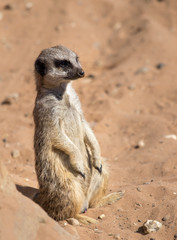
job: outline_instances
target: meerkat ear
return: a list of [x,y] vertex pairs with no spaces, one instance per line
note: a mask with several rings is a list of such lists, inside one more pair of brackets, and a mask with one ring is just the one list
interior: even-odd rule
[[35,70],[42,76],[44,76],[47,72],[47,68],[44,62],[43,62],[39,59],[38,58],[35,62]]

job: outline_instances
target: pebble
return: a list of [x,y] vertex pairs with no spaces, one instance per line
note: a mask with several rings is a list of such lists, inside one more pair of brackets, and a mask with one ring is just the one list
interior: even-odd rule
[[174,240],[176,240],[177,238],[177,234],[174,235]]
[[155,240],[155,238],[150,238],[150,240]]
[[118,31],[120,28],[121,30],[122,24],[121,22],[117,22],[113,27],[114,30]]
[[136,88],[136,84],[130,84],[128,87],[129,90],[134,90]]
[[121,239],[120,234],[115,234],[113,237],[113,238],[118,240]]
[[90,74],[86,77],[93,79],[95,79],[95,75],[94,74]]
[[30,10],[33,6],[33,3],[31,2],[27,2],[25,6],[26,8],[26,10]]
[[4,99],[1,103],[3,105],[11,105],[13,100],[17,100],[19,98],[19,94],[17,93],[13,93],[11,94]]
[[162,221],[166,221],[170,219],[170,214],[168,214],[162,218]]
[[141,188],[137,187],[137,191],[141,192]]
[[98,219],[102,219],[105,218],[105,214],[101,214],[98,218]]
[[6,10],[13,10],[14,8],[15,7],[11,4],[9,3],[5,5],[4,8]]
[[78,220],[74,218],[71,218],[67,219],[67,222],[72,225],[79,226],[80,224]]
[[96,228],[94,230],[95,233],[101,233],[104,232]]
[[7,97],[0,103],[3,105],[11,105],[12,103],[12,99],[8,97]]
[[11,152],[11,154],[13,158],[17,158],[20,157],[20,153],[19,150],[15,149]]
[[144,66],[144,67],[139,68],[135,73],[137,75],[138,74],[142,74],[143,72],[143,74],[148,72],[150,70],[148,68]]
[[162,224],[159,222],[155,220],[147,220],[143,225],[144,233],[148,234],[149,233],[156,232],[162,228]]
[[135,149],[141,148],[145,146],[145,144],[143,140],[140,140],[137,145],[134,146]]
[[172,135],[166,135],[165,137],[166,139],[170,139],[177,140],[177,136],[174,134],[170,134]]
[[156,66],[157,69],[162,70],[160,69],[164,68],[165,64],[163,63],[158,63]]

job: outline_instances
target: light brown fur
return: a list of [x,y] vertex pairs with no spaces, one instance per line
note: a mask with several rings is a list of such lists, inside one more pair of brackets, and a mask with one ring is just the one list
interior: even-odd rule
[[35,197],[35,201],[40,204],[49,215],[56,220],[61,220],[73,217],[84,223],[89,223],[96,222],[96,220],[80,214],[90,207],[102,206],[106,204],[114,202],[122,197],[123,193],[113,193],[104,197],[106,190],[108,178],[108,173],[105,162],[101,159],[100,148],[95,136],[84,118],[81,108],[79,100],[72,86],[70,81],[84,76],[84,73],[79,62],[76,54],[67,48],[61,46],[57,46],[42,51],[35,63],[35,72],[37,91],[37,95],[35,103],[34,114],[35,129],[34,142],[36,171],[39,185],[39,192]]

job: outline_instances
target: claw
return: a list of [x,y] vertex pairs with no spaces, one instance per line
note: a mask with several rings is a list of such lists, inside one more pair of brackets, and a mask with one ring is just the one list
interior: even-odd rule
[[80,174],[83,178],[85,181],[85,173],[80,172]]
[[102,171],[102,163],[99,169],[97,166],[96,168],[101,175]]

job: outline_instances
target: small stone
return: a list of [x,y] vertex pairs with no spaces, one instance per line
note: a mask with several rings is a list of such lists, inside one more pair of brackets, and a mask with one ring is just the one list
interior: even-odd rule
[[67,226],[68,225],[66,221],[64,224],[64,226]]
[[19,94],[17,93],[13,93],[9,95],[9,97],[15,100],[17,100],[19,98]]
[[162,221],[166,221],[170,219],[170,214],[168,214],[162,218]]
[[152,207],[155,207],[155,205],[156,204],[152,203]]
[[141,188],[139,187],[137,187],[137,191],[141,192]]
[[156,68],[160,70],[166,65],[164,63],[160,63],[156,65]]
[[136,88],[136,84],[130,84],[128,87],[129,90],[134,90]]
[[9,3],[5,5],[4,8],[6,10],[13,10],[14,8],[15,7],[11,4]]
[[112,233],[108,233],[108,236],[113,236],[113,234]]
[[19,94],[17,93],[13,93],[11,94],[4,99],[1,103],[3,105],[11,105],[13,100],[17,100],[19,98]]
[[20,155],[20,154],[19,150],[15,149],[11,152],[12,157],[14,158],[18,158]]
[[142,207],[142,204],[138,203],[134,203],[136,204],[136,206]]
[[135,73],[136,75],[140,74],[144,73],[143,74],[148,72],[150,70],[146,67],[142,67],[138,69]]
[[174,240],[176,240],[177,238],[177,234],[174,235]]
[[95,233],[102,233],[102,231],[96,228],[94,230]]
[[121,22],[117,22],[113,27],[113,29],[117,31],[121,29],[122,25],[122,23]]
[[7,97],[0,103],[3,105],[11,105],[12,103],[12,99],[8,97]]
[[95,75],[94,74],[90,74],[86,77],[93,79],[95,79]]
[[140,218],[139,220],[138,218],[138,222],[141,222]]
[[143,140],[140,140],[137,145],[134,146],[135,149],[141,148],[145,146],[145,144]]
[[150,240],[155,240],[155,238],[150,238]]
[[172,135],[166,135],[165,137],[166,139],[170,139],[177,140],[177,136],[174,134],[170,134]]
[[114,237],[114,239],[120,240],[121,238],[119,234],[116,234],[112,237]]
[[30,10],[33,6],[33,3],[31,2],[27,2],[25,6],[26,8],[26,10]]
[[156,232],[162,228],[162,224],[159,222],[155,220],[147,220],[143,225],[144,233],[148,234],[154,232]]
[[105,214],[101,214],[98,218],[98,219],[102,219],[105,218]]
[[72,225],[79,226],[80,224],[78,220],[74,218],[71,218],[67,219],[67,222]]

